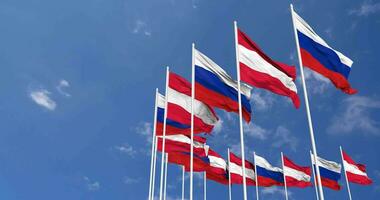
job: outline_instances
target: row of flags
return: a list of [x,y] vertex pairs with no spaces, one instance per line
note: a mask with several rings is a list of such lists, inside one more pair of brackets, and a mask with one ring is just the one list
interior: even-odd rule
[[[254,154],[253,162],[245,159],[246,185],[267,187],[276,186],[284,186],[286,180],[287,187],[297,187],[301,188],[308,187],[313,185],[311,181],[312,172],[315,168],[314,158],[310,152],[311,159],[314,169],[308,166],[302,166],[297,164],[286,156],[282,156],[282,167],[276,167],[271,165],[264,157]],[[230,151],[227,161],[205,143],[206,139],[197,135],[194,139],[194,172],[206,172],[207,178],[216,182],[223,184],[243,184],[243,178],[242,159]],[[169,162],[184,166],[187,172],[190,168],[190,137],[183,135],[171,135],[166,137],[166,147],[165,152],[168,153]],[[341,178],[342,165],[337,162],[318,157],[318,164],[321,174],[322,186],[335,190],[340,190],[341,188],[339,181]],[[342,155],[343,167],[349,182],[364,185],[368,185],[373,182],[367,175],[365,165],[356,163],[346,152],[342,151]],[[162,143],[161,135],[157,141],[159,151],[162,151],[160,143]]]
[[[323,186],[336,190],[340,189],[339,181],[341,172],[341,165],[335,162],[326,160],[317,156],[307,98],[305,98],[313,149],[312,163],[319,168],[300,166],[296,164],[286,156],[282,156],[283,167],[274,167],[263,157],[254,154],[254,163],[244,159],[244,150],[241,158],[229,151],[228,162],[206,144],[206,138],[198,136],[202,133],[210,134],[219,119],[214,109],[218,109],[239,114],[240,122],[242,149],[244,144],[242,128],[242,119],[251,124],[252,109],[250,103],[251,91],[253,87],[265,89],[275,94],[288,97],[297,109],[301,106],[295,82],[297,76],[295,67],[276,61],[270,57],[245,33],[235,24],[235,37],[236,59],[238,74],[238,80],[234,80],[226,71],[215,62],[193,46],[192,82],[171,71],[167,70],[166,96],[156,92],[156,111],[154,140],[158,150],[168,154],[167,158],[168,162],[184,166],[185,171],[206,172],[207,179],[213,180],[222,184],[243,184],[246,193],[245,185],[252,185],[268,187],[272,186],[305,187],[311,186],[311,171],[315,171],[319,177]],[[292,15],[294,31],[299,54],[300,64],[329,79],[338,89],[348,94],[354,94],[358,91],[353,89],[348,81],[349,75],[353,61],[338,51],[330,47],[292,8]],[[368,178],[364,165],[356,164],[346,153],[342,152],[343,163],[348,181],[360,184],[370,184],[372,180]],[[192,199],[192,175],[190,178],[190,199]],[[162,169],[161,165],[161,184],[162,182]],[[319,181],[315,181],[314,185],[318,185]],[[307,95],[304,85],[305,96]]]

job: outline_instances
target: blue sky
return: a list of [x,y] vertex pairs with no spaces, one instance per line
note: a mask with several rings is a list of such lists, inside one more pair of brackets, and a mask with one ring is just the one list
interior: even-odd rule
[[[157,86],[164,93],[165,66],[169,65],[173,71],[190,79],[191,43],[195,42],[198,49],[210,57],[234,77],[236,77],[232,21],[237,20],[240,27],[273,58],[296,66],[296,52],[289,9],[289,1],[275,1],[229,0],[217,1],[195,0],[177,1],[81,0],[50,1],[46,0],[1,0],[0,5],[0,66],[0,199],[14,200],[35,199],[114,199],[145,199],[148,193],[151,124],[153,119],[154,91]],[[340,162],[339,144],[356,160],[367,164],[369,176],[374,179],[374,185],[367,187],[351,185],[353,199],[376,199],[380,194],[380,161],[378,156],[380,137],[380,95],[379,68],[380,2],[371,0],[342,1],[293,1],[296,10],[328,43],[354,60],[349,82],[360,92],[352,97],[337,90],[326,80],[310,72],[306,72],[318,151],[321,157]],[[297,84],[302,102],[300,110],[294,109],[290,101],[260,89],[254,89],[251,103],[253,108],[253,123],[245,126],[246,153],[250,159],[254,150],[275,165],[280,165],[280,151],[301,165],[309,165],[310,142],[301,85],[298,79]],[[227,147],[238,153],[239,146],[238,119],[236,115],[218,111],[221,122],[207,142],[227,159]],[[180,171],[178,166],[169,165],[168,194],[172,200],[180,197]],[[228,192],[227,187],[208,181],[208,199],[227,199]],[[302,189],[290,189],[291,199],[314,199],[314,188]],[[259,189],[263,199],[282,199],[281,188]],[[339,193],[325,188],[325,196],[329,199],[344,199],[348,197],[342,178],[343,189]],[[201,180],[197,174],[195,185],[195,196],[198,200],[203,195]],[[242,186],[233,186],[233,199],[241,199]],[[248,196],[254,199],[254,188],[250,187]]]

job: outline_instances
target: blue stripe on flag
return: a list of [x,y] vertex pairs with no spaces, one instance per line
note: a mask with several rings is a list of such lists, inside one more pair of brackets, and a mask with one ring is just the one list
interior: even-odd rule
[[284,181],[283,176],[284,175],[280,172],[271,171],[259,166],[256,166],[257,171],[257,175],[260,176],[261,176],[272,179],[280,183],[283,183]]
[[[173,120],[172,120],[168,118],[167,117],[166,123],[167,121],[167,125],[181,129],[188,129],[192,127],[190,125],[182,124]],[[162,108],[157,107],[157,121],[161,123],[165,122],[164,121],[164,111],[166,111]]]

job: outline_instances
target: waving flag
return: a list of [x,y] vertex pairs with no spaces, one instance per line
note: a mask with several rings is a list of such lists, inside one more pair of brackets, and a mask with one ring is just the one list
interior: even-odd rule
[[284,163],[284,167],[283,171],[286,181],[287,187],[307,187],[312,185],[310,179],[311,181],[311,168],[309,167],[303,167],[296,164],[288,158],[285,156],[283,156]]
[[[242,159],[237,156],[231,152],[230,153],[230,162],[228,168],[231,175],[231,183],[234,184],[243,184],[243,178]],[[245,168],[246,184],[249,185],[254,185],[256,184],[255,180],[255,176],[254,165],[250,162],[246,160],[245,163]]]
[[330,47],[301,17],[295,12],[293,12],[293,18],[295,27],[297,31],[297,34],[302,61],[303,65],[309,68],[327,78],[339,89],[348,94],[355,94],[357,91],[351,87],[348,81],[348,77],[350,72],[353,61],[349,58],[344,55],[340,52]]
[[257,173],[258,181],[258,185],[261,186],[268,187],[276,185],[277,186],[282,186],[284,185],[283,170],[277,167],[273,167],[265,158],[255,155],[255,157],[254,157]]
[[[177,129],[168,129],[166,134],[176,134],[180,133],[190,135],[191,115],[191,84],[186,80],[178,75],[174,73],[170,72],[169,77],[168,100],[168,108],[167,119],[169,119],[168,123],[172,122],[172,125]],[[213,109],[204,103],[198,100],[194,99],[194,133],[200,133],[204,132],[209,133],[211,132],[218,119]],[[162,136],[162,129],[158,129],[157,134]],[[173,122],[176,122],[178,126],[174,126]],[[178,132],[168,132],[172,130],[173,131],[180,131]]]
[[207,179],[209,179],[222,184],[227,185],[228,183],[228,176],[226,171],[227,169],[227,164],[225,160],[217,153],[211,149],[209,149],[208,154],[208,158],[210,163],[207,169],[206,174]]
[[[341,187],[338,182],[341,177],[341,165],[335,162],[326,160],[322,158],[318,157],[318,164],[321,178],[322,186],[335,190],[340,190]],[[314,157],[311,153],[311,160],[313,161],[313,165],[315,165],[314,158]]]
[[[195,52],[195,89],[195,98],[211,106],[223,109],[229,112],[239,112],[238,99],[238,89],[237,82],[230,77],[224,70],[209,58],[196,49]],[[242,84],[241,87],[242,95],[241,93],[242,107],[242,111],[244,119],[249,122],[251,118],[251,108],[249,100],[251,95],[251,89],[248,85]]]
[[349,182],[355,183],[363,185],[367,185],[372,184],[372,181],[368,176],[366,172],[366,168],[365,165],[359,164],[358,164],[347,154],[343,151],[342,150],[343,158],[343,165]]
[[253,86],[266,89],[272,92],[280,95],[287,96],[292,100],[296,108],[300,107],[300,102],[297,93],[297,89],[294,81],[296,77],[296,71],[295,67],[280,63],[273,60],[269,57],[244,33],[238,29],[238,46],[239,58],[240,72],[241,80]]

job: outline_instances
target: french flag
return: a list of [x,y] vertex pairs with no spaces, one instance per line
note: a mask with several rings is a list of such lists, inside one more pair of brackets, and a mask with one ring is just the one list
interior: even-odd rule
[[[236,81],[231,78],[224,70],[209,58],[203,54],[199,51],[195,49],[194,55],[195,63],[195,95],[197,99],[211,106],[226,110],[228,112],[232,112],[239,113],[238,96],[238,86]],[[250,105],[251,87],[245,84],[241,84],[241,97],[243,118],[248,122],[251,120],[251,107]]]
[[293,19],[294,23],[297,33],[302,61],[303,65],[309,68],[327,78],[339,89],[348,94],[355,94],[358,90],[353,89],[348,81],[348,77],[350,72],[353,61],[349,58],[344,55],[340,52],[330,47],[307,23],[297,13],[293,11]]
[[273,186],[284,186],[283,170],[282,169],[277,167],[273,167],[265,158],[255,155],[254,158],[255,163],[256,167],[257,179],[259,187],[260,186],[268,187]]
[[[182,131],[180,132],[175,132],[176,134],[180,133],[190,135],[191,115],[191,84],[185,79],[174,73],[170,72],[169,75],[168,100],[168,109],[167,118],[171,124],[176,128],[174,129],[168,129],[167,132],[168,134],[175,133],[173,131]],[[213,109],[206,104],[194,98],[194,133],[203,133],[201,132],[210,133],[218,120],[218,119]],[[162,129],[158,129],[157,134],[162,136]],[[178,126],[174,126],[173,122],[176,122]],[[182,125],[188,125],[183,127],[179,127]]]
[[287,187],[300,187],[302,188],[307,187],[312,185],[311,182],[311,169],[310,167],[306,167],[300,166],[296,164],[287,157],[283,155],[283,159],[284,165],[283,171],[286,181]]
[[[228,165],[229,172],[231,177],[230,177],[232,185],[233,184],[243,184],[243,174],[242,163],[242,159],[237,156],[231,152],[230,153],[230,161]],[[254,164],[246,160],[245,163],[245,170],[246,184],[249,185],[254,185],[256,184],[255,179],[255,175]]]
[[[333,190],[340,190],[341,188],[338,181],[340,180],[341,176],[341,165],[338,163],[331,161],[326,160],[322,158],[318,157],[318,164],[321,178],[322,186],[329,188]],[[311,159],[313,162],[314,168],[315,166],[314,157],[311,153]]]
[[209,179],[222,184],[227,185],[228,185],[228,181],[227,168],[227,164],[226,162],[218,153],[211,149],[209,149],[208,153],[209,165],[207,169],[206,174],[207,179]]
[[276,94],[277,94],[289,97],[292,101],[296,108],[299,108],[300,104],[299,98],[297,94],[297,90],[296,85],[294,81],[296,78],[296,70],[294,66],[290,66],[273,60],[262,51],[245,33],[238,29],[237,28],[238,40],[238,47],[240,71],[241,80],[253,86],[266,89]]
[[367,185],[372,184],[372,181],[368,176],[366,172],[366,167],[365,165],[356,163],[347,153],[342,150],[343,160],[343,165],[349,182],[355,183],[363,185]]

